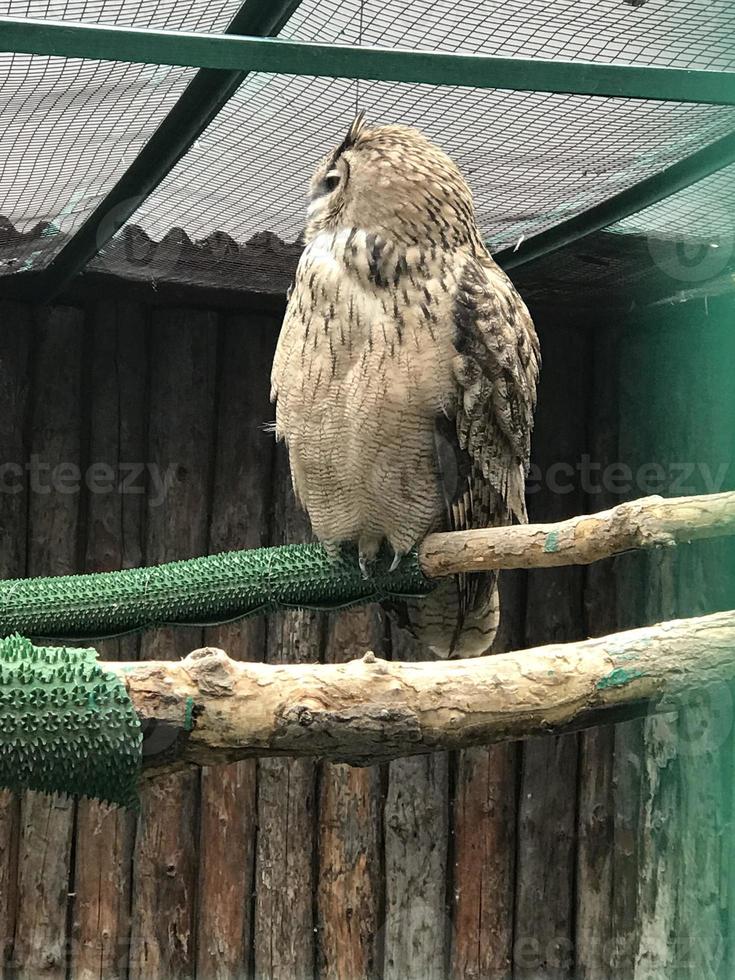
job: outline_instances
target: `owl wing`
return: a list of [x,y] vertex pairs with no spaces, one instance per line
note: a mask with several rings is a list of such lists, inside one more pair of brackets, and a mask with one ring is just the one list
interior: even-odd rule
[[538,341],[528,310],[506,275],[488,256],[468,258],[455,302],[455,376],[457,384],[457,407],[455,425],[460,475],[449,515],[452,528],[472,528],[526,521],[525,480],[528,470],[540,357]]
[[[436,456],[440,482],[444,493],[447,528],[457,531],[527,521],[524,489],[529,460],[540,356],[537,337],[528,311],[506,275],[496,266],[489,255],[478,258],[473,255],[465,261],[453,303],[455,409],[454,418],[438,417],[435,427]],[[481,634],[491,635],[498,626],[497,572],[456,575],[456,593],[437,596],[435,605],[443,604],[433,618],[456,623],[449,650],[458,649],[465,624],[472,621]]]

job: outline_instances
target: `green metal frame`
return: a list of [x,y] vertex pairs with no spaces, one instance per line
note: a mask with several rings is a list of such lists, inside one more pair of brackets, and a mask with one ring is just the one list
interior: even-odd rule
[[705,70],[500,57],[488,55],[307,43],[260,37],[239,37],[7,18],[0,18],[0,47],[1,51],[239,71],[254,71],[373,80],[437,84],[658,100],[735,105],[735,73]]
[[662,171],[643,180],[595,206],[525,241],[517,248],[510,247],[494,253],[495,260],[506,270],[526,264],[635,214],[735,162],[735,133],[731,133]]
[[[191,146],[234,93],[248,73],[240,70],[223,71],[205,68],[198,72],[135,159],[80,227],[62,247],[45,269],[34,275],[33,294],[40,302],[48,302],[58,294],[110,240],[154,190]],[[298,7],[300,0],[246,0],[227,28],[228,34],[250,33],[267,35],[277,33]]]

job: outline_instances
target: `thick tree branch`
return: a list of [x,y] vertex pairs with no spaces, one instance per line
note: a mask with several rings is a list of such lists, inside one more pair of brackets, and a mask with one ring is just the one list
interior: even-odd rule
[[735,611],[670,622],[596,639],[462,661],[411,663],[385,662],[371,655],[345,664],[270,665],[232,661],[223,651],[209,648],[195,651],[182,661],[100,665],[122,677],[148,734],[144,747],[144,764],[155,770],[188,763],[209,764],[253,756],[288,754],[364,764],[414,754],[567,731],[654,710],[672,710],[683,693],[728,683],[735,674]]
[[669,546],[697,539],[735,534],[735,491],[715,494],[665,499],[653,496],[626,503],[596,514],[578,516],[559,523],[517,526],[432,534],[425,539],[419,550],[419,564],[424,574],[430,578],[470,571],[510,568],[530,568],[589,563],[631,550],[660,546]]

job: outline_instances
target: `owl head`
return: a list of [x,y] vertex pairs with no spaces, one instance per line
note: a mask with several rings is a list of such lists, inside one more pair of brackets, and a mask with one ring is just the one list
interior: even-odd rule
[[305,240],[311,241],[322,232],[331,232],[346,228],[359,227],[402,245],[422,243],[451,248],[467,244],[483,248],[476,224],[471,192],[455,163],[418,130],[402,125],[368,126],[361,112],[352,123],[343,141],[319,163],[311,181]]

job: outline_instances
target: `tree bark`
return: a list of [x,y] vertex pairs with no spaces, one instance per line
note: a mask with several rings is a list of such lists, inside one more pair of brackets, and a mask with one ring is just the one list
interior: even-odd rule
[[[3,382],[0,388],[0,462],[20,466],[28,455],[26,422],[29,400],[29,370],[32,332],[32,321],[29,308],[25,305],[3,302],[0,307],[0,362],[3,366]],[[0,790],[0,978],[11,977],[17,903],[18,852],[20,819],[20,796],[8,790]],[[21,478],[15,492],[0,493],[0,578],[22,577],[26,571],[28,489],[26,480]]]
[[[453,861],[450,980],[507,980],[512,976],[515,908],[516,855],[518,842],[518,790],[521,773],[520,743],[510,742],[458,751],[452,809],[451,856]],[[492,648],[497,655],[522,647],[525,614],[526,586],[524,572],[513,571],[500,579],[501,623]]]
[[[611,845],[618,822],[615,815],[615,726],[605,725],[581,733],[579,750],[576,831],[574,970],[576,980],[607,980],[611,976],[613,884],[614,867],[620,856]],[[621,342],[617,331],[598,331],[593,334],[590,354],[591,378],[587,419],[589,438],[587,448],[592,459],[599,463],[600,470],[614,466],[621,457],[618,449]],[[614,633],[619,627],[616,604],[617,583],[616,568],[620,560],[594,563],[585,570],[584,594],[585,636],[596,636]],[[605,483],[587,486],[587,502],[595,501],[597,507],[611,507],[622,501],[620,493]]]
[[588,564],[631,550],[673,545],[699,539],[735,534],[735,491],[714,494],[667,498],[652,496],[621,504],[608,510],[548,524],[532,524],[430,534],[419,547],[419,565],[428,578],[494,569],[535,568]]
[[[74,490],[74,467],[81,459],[82,423],[82,385],[81,354],[86,337],[82,312],[66,306],[39,310],[30,342],[33,356],[30,461],[38,470],[29,476],[27,568],[30,575],[60,575],[73,573],[77,567],[80,537],[80,494]],[[22,796],[18,855],[17,910],[13,967],[17,976],[43,976],[45,980],[64,980],[68,973],[67,924],[71,875],[71,845],[74,820],[73,800],[29,791]]]
[[[71,922],[71,975],[77,980],[119,980],[127,975],[130,930],[132,853],[135,830],[135,814],[90,799],[79,800],[75,832],[74,901]],[[145,373],[140,368],[147,356],[145,309],[140,305],[107,299],[96,305],[91,315],[90,401],[89,474],[101,463],[112,468],[117,482],[122,480],[127,461],[146,459],[144,450],[146,423]],[[85,571],[96,572],[141,565],[142,561],[142,494],[94,492],[94,484],[87,498]],[[132,635],[101,641],[97,647],[101,660],[137,660],[139,636]]]
[[[383,805],[383,772],[379,766],[358,769],[325,762],[318,780],[319,798],[317,827],[318,845],[317,915],[316,921],[318,976],[322,980],[377,980],[381,977],[380,948],[383,896],[381,887],[383,875],[381,820]],[[362,654],[367,644],[379,650],[382,646],[383,622],[374,609],[362,607],[329,617],[324,661],[342,663]]]
[[[449,753],[438,751],[430,756],[395,759],[388,767],[387,791],[383,811],[383,827],[385,862],[385,923],[383,931],[383,980],[445,980],[450,928],[446,881],[450,846],[449,829]],[[419,643],[393,625],[390,636],[392,661],[410,669],[426,654]]]
[[[316,948],[315,917],[316,864],[314,860],[317,826],[318,767],[312,758],[266,758],[259,761],[257,779],[257,834],[255,862],[253,946],[253,973],[256,980],[311,980],[315,973]],[[241,666],[269,672],[312,670],[317,666],[323,652],[325,620],[322,615],[309,609],[279,611],[267,622],[266,664]],[[292,493],[284,445],[276,450],[273,473],[273,536],[277,544],[309,538],[307,516],[297,504]],[[192,701],[192,716],[197,708]]]
[[[218,320],[210,312],[181,309],[162,309],[153,313],[150,337],[151,371],[148,440],[148,459],[157,465],[165,487],[159,500],[149,494],[145,516],[145,560],[154,563],[206,552],[208,543],[209,461],[215,430],[215,374]],[[133,862],[131,942],[129,965],[129,980],[141,980],[153,976],[165,980],[186,980],[196,975],[196,912],[199,862],[198,845],[200,789],[199,772],[176,773],[143,791]],[[175,629],[163,628],[146,634],[141,640],[141,657],[176,658],[193,645],[203,643],[203,631],[196,626]],[[153,729],[143,741],[143,758],[154,760],[165,745],[165,733]]]
[[[276,337],[269,319],[255,314],[227,317],[221,325],[218,376],[217,435],[209,537],[210,554],[235,544],[239,547],[260,547],[268,544],[269,504],[274,443],[253,420],[269,417],[268,376]],[[252,966],[255,854],[257,830],[257,761],[253,759],[202,770],[199,839],[200,852],[197,915],[197,975],[208,980],[252,980]],[[263,658],[268,622],[261,616],[206,629],[204,643],[227,649],[236,660],[259,661]]]
[[[552,737],[530,738],[518,745],[520,759],[517,801],[517,830],[512,972],[513,980],[574,980],[574,847],[577,815],[579,740],[575,732]],[[553,475],[558,465],[573,467],[587,449],[590,384],[569,384],[569,379],[586,377],[590,360],[591,331],[580,335],[573,323],[545,323],[539,339],[544,349],[544,371],[540,380],[532,462],[538,473],[546,475],[550,492],[530,493],[527,500],[530,521],[558,527],[588,509],[581,480],[572,478],[561,493]],[[530,646],[583,640],[587,635],[583,615],[584,566],[577,564],[568,567],[531,569],[526,579],[523,645]],[[559,542],[553,530],[543,538],[542,556],[552,551]],[[554,344],[546,346],[546,330],[555,334]],[[568,539],[562,531],[561,540],[567,545]],[[558,396],[566,388],[564,399]]]
[[386,662],[369,653],[346,664],[264,664],[235,662],[217,648],[202,648],[179,662],[100,664],[121,676],[141,718],[171,730],[170,749],[147,760],[151,768],[168,769],[191,763],[206,765],[254,756],[318,757],[360,765],[422,753],[569,731],[650,712],[675,710],[680,695],[731,679],[735,673],[735,611],[684,620],[677,620],[606,637],[469,660],[417,663]]

